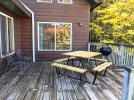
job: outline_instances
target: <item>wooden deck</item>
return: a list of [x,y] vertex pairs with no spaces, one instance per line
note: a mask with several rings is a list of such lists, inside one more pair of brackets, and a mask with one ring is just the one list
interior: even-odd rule
[[[31,66],[24,75],[21,75],[19,74],[20,72],[17,67],[15,67],[10,70],[6,73],[4,78],[1,77],[0,80],[0,100],[121,100],[122,98],[122,87],[123,75],[123,71],[121,70],[109,70],[107,74],[109,76],[107,77],[101,77],[103,76],[98,77],[97,83],[100,84],[97,86],[88,84],[84,84],[84,86],[80,88],[79,81],[70,78],[64,77],[59,77],[55,76],[54,81],[54,87],[52,84],[52,72],[50,64],[50,62],[45,62],[43,63],[33,63]],[[87,74],[88,80],[92,80],[93,78],[94,77],[90,74]]]

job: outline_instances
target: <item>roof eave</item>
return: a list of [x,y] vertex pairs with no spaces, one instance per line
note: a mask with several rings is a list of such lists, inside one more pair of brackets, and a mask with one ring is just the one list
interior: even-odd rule
[[31,19],[31,13],[23,6],[19,0],[0,0],[0,5],[7,9],[16,15],[17,15],[21,17],[30,17]]
[[90,4],[90,11],[91,11],[101,4],[103,1],[104,0],[88,0],[88,1]]

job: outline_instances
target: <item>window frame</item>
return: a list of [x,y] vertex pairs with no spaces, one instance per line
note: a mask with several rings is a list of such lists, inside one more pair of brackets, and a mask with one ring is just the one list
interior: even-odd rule
[[[2,46],[1,33],[1,29],[2,31],[1,26],[1,22],[0,25],[0,49],[1,47],[0,54],[0,58],[4,58],[11,55],[15,53],[15,45],[14,32],[14,19],[6,14],[5,14],[2,12],[0,12],[0,15],[4,16],[6,18],[6,22],[7,30],[6,29],[7,33],[6,31],[7,37],[6,36],[7,40],[7,44],[6,47],[7,45],[7,50],[9,55],[5,56],[2,55]],[[13,47],[13,52],[9,53],[9,40],[8,27],[8,19],[9,17],[12,21],[12,30],[13,34],[12,32],[13,42],[13,46],[12,49]]]
[[[37,28],[38,42],[38,51],[72,51],[72,23],[69,22],[37,22]],[[70,49],[66,50],[57,50],[56,47],[56,30],[55,31],[55,41],[54,39],[55,42],[55,46],[54,44],[55,48],[53,49],[40,49],[39,45],[40,47],[40,38],[39,34],[40,36],[39,29],[39,25],[42,24],[46,24],[44,23],[48,24],[46,23],[51,24],[55,24],[55,30],[56,28],[56,24],[58,23],[59,25],[59,23],[70,24],[71,26],[70,40]]]
[[58,0],[58,3],[61,4],[73,4],[73,0],[70,2],[72,3],[68,3],[60,2],[60,0]]
[[52,3],[52,0],[51,1],[51,2],[44,1],[38,0],[37,1],[37,2],[44,3]]

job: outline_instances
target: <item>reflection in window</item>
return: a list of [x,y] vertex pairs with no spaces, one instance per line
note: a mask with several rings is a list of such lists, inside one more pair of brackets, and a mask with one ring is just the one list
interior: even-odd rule
[[39,33],[40,37],[40,49],[45,49],[49,50],[52,49],[52,51],[55,47],[54,48],[55,38],[55,25],[51,24],[40,24],[39,27],[40,28],[39,31],[40,35]]
[[72,4],[73,2],[73,0],[58,0],[58,3],[68,4]]
[[48,3],[52,3],[52,0],[37,0],[37,2],[41,2]]
[[39,50],[70,50],[71,48],[71,40],[72,24],[70,23],[49,23],[45,22],[47,23],[43,22],[45,23],[39,23]]
[[0,46],[0,50],[1,48],[0,52],[2,55],[0,56],[4,57],[5,56],[5,52],[6,53],[10,54],[14,52],[14,34],[13,30],[14,32],[13,28],[14,30],[13,23],[13,19],[6,16],[7,15],[2,15],[0,12],[0,34],[1,38],[0,39],[1,41]]
[[68,49],[66,50],[70,49],[70,40],[71,28],[71,24],[67,24],[63,23],[65,24],[56,24],[56,48],[57,50],[61,50]]
[[7,43],[8,45],[8,40],[7,27],[6,22],[7,24],[7,18],[1,15],[0,14],[1,18],[1,43],[2,51],[4,52],[8,52],[8,46]]

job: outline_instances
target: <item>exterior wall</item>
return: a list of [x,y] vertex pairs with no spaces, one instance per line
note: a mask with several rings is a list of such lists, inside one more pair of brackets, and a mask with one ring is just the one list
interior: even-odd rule
[[[72,49],[79,48],[85,48],[87,49],[89,38],[89,34],[88,28],[90,9],[89,2],[88,4],[87,0],[73,0],[73,4],[58,4],[58,0],[51,0],[54,2],[52,3],[48,3],[38,2],[35,0],[20,0],[29,7],[35,14],[35,38],[36,56],[36,60],[47,60],[47,59],[51,60],[51,59],[59,57],[59,55],[62,53],[57,51],[52,52],[46,51],[39,52],[38,50],[37,29],[37,22],[67,22],[72,23]],[[30,21],[23,20],[20,22],[23,22],[23,25],[21,25],[22,29],[23,36],[21,37],[21,43],[24,45],[21,45],[22,47],[29,48],[31,41],[30,42],[31,37],[30,34],[27,33],[31,31],[31,27],[29,27]],[[26,33],[23,27],[24,25],[27,26],[27,31]],[[80,27],[79,23],[82,23],[82,27]],[[24,40],[22,40],[23,37]],[[28,39],[30,40],[27,40]]]
[[27,54],[32,54],[32,19],[28,18],[21,18],[20,21],[20,35],[21,45],[21,49],[22,53]]

